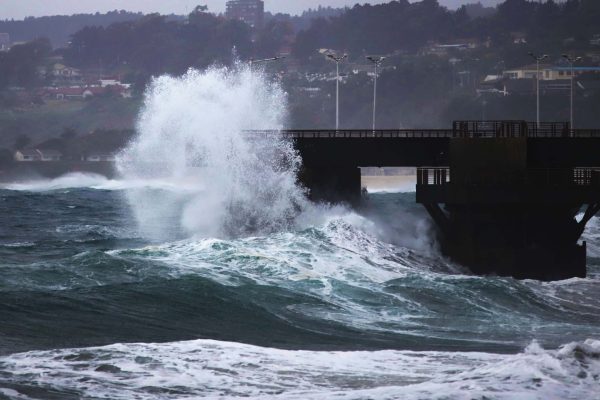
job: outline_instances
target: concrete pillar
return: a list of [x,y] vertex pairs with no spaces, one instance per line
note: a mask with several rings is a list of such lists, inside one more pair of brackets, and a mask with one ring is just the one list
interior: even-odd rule
[[468,266],[475,274],[494,274],[522,279],[555,280],[586,276],[586,247],[577,243],[580,232],[580,226],[575,219],[577,207],[559,206],[499,205],[472,205],[446,205],[449,221],[443,235],[443,251],[452,258]]

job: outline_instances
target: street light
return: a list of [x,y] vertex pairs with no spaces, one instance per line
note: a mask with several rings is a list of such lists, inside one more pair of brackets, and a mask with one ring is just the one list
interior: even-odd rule
[[452,92],[454,92],[455,88],[455,70],[456,64],[460,62],[460,60],[454,57],[453,57],[449,59],[449,63],[451,64],[451,78]]
[[547,55],[536,56],[534,53],[530,52],[531,53],[528,53],[531,57],[535,59],[536,63],[537,70],[536,75],[537,85],[537,92],[536,99],[537,97],[536,105],[537,103],[536,112],[537,129],[541,128],[540,127],[540,69],[540,61],[542,61],[550,57]]
[[336,63],[336,131],[340,130],[339,129],[339,63],[347,58],[347,54],[345,54],[338,56],[334,54],[329,53],[325,56]]
[[380,56],[366,56],[366,58],[374,64],[375,73],[374,78],[374,85],[373,108],[373,117],[372,122],[373,134],[375,134],[376,124],[376,107],[377,89],[378,67],[382,64],[386,57]]
[[566,59],[570,64],[570,126],[572,131],[574,128],[574,91],[573,87],[574,75],[574,63],[581,61],[583,57],[578,57],[574,58],[567,54],[563,54],[562,57]]
[[482,102],[482,121],[485,125],[486,121],[486,111],[487,101],[484,97],[483,99]]

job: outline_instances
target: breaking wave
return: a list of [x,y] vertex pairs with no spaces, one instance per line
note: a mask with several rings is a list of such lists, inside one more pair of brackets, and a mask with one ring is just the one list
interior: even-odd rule
[[[36,391],[40,393],[67,393],[79,397],[122,399],[239,398],[266,399],[321,399],[325,398],[348,399],[445,399],[468,398],[505,399],[569,399],[596,398],[600,381],[600,341],[590,340],[563,345],[557,350],[545,350],[534,341],[520,354],[508,355],[471,352],[402,351],[344,352],[280,350],[212,340],[197,340],[159,344],[118,344],[97,348],[73,349],[23,353],[0,358],[1,381],[9,384],[0,393],[10,396]],[[37,378],[35,383],[30,382],[33,375]]]
[[133,180],[121,179],[110,179],[98,174],[88,173],[70,173],[54,179],[38,179],[0,185],[0,189],[11,191],[24,192],[39,192],[39,193],[73,189],[85,189],[115,191],[119,191],[133,189],[147,189],[171,191],[186,192],[192,192],[197,190],[196,182],[190,180],[142,179]]
[[261,73],[242,66],[231,68],[213,68],[203,72],[191,70],[185,75],[177,78],[164,76],[154,80],[146,93],[145,104],[138,123],[138,135],[120,157],[119,168],[125,180],[186,180],[195,182],[196,191],[193,195],[152,191],[144,189],[127,191],[127,197],[141,229],[152,237],[170,237],[174,231],[166,231],[165,227],[178,220],[178,231],[208,237],[235,236],[252,232],[270,232],[286,228],[307,204],[302,189],[295,183],[300,160],[291,143],[276,136],[268,137],[249,134],[245,131],[283,128],[286,117],[286,96],[280,86],[267,80]]

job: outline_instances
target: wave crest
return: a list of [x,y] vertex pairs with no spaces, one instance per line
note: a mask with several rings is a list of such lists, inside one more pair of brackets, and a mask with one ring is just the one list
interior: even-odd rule
[[76,393],[84,397],[123,399],[165,399],[186,397],[253,398],[319,399],[332,397],[344,399],[432,399],[475,398],[502,399],[595,398],[600,378],[600,341],[589,339],[583,342],[569,343],[556,350],[545,350],[533,342],[522,353],[507,355],[466,352],[363,351],[355,352],[299,351],[280,350],[233,343],[205,340],[159,344],[117,344],[106,347],[23,353],[0,358],[0,383],[9,383],[14,390],[6,395],[35,387],[58,393]]

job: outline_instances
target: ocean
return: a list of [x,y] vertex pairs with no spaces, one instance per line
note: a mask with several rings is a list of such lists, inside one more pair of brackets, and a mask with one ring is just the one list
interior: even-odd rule
[[594,217],[583,235],[588,244],[588,278],[551,282],[476,275],[441,256],[428,215],[415,201],[415,191],[371,193],[363,208],[310,203],[294,178],[301,163],[290,144],[275,139],[264,142],[245,139],[244,130],[282,127],[285,120],[285,93],[252,71],[213,70],[177,78],[159,77],[149,89],[138,126],[138,138],[119,156],[120,179],[113,180],[91,175],[74,174],[53,180],[40,180],[0,185],[0,399],[600,399],[600,222]]
[[[595,218],[584,235],[589,244],[589,278],[547,283],[472,275],[440,256],[434,240],[428,239],[427,214],[414,203],[414,193],[371,193],[367,206],[358,212],[340,207],[325,209],[318,224],[296,229],[228,239],[179,237],[164,241],[148,240],[139,230],[126,200],[127,184],[98,177],[78,176],[49,182],[13,185],[0,191],[0,397],[14,399],[78,398],[143,399],[232,398],[455,399],[512,398],[537,399],[598,398],[600,391],[600,253],[599,244],[600,226]],[[397,219],[386,227],[380,226],[389,215]]]

